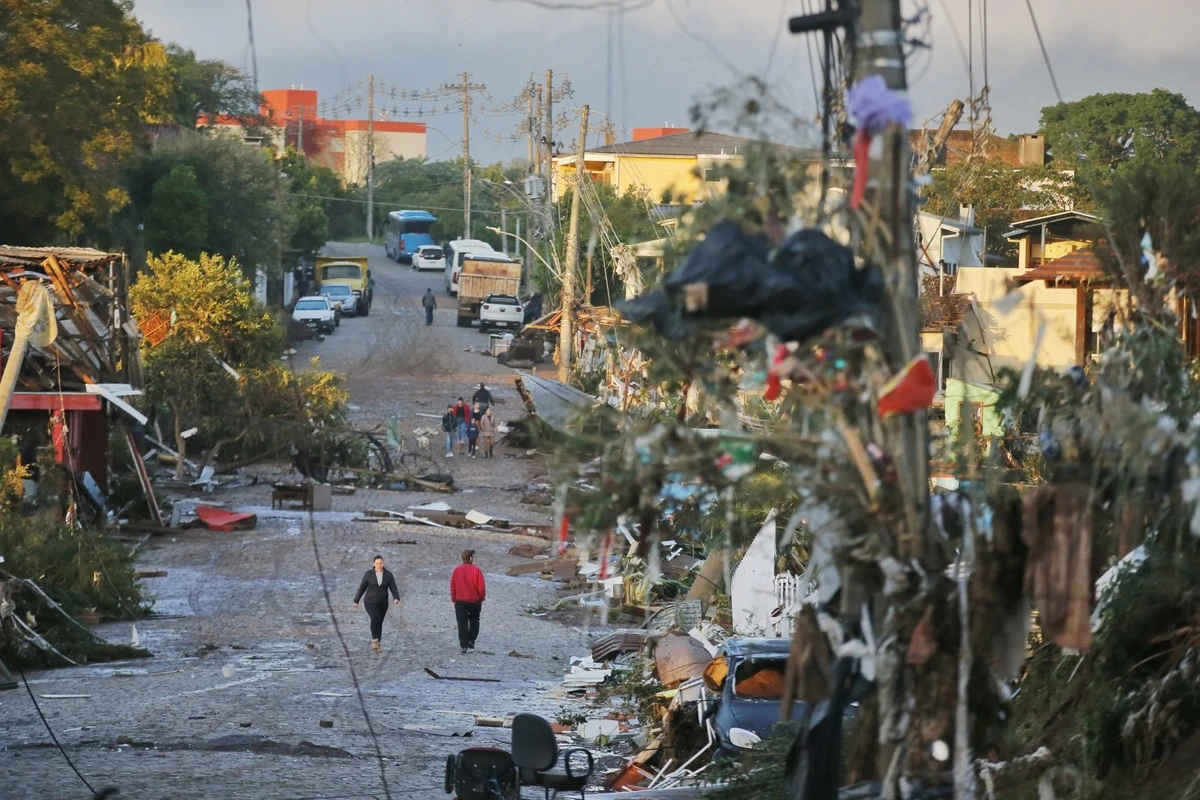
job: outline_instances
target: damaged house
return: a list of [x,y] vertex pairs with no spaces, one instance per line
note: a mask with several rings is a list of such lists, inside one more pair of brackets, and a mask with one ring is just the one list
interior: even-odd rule
[[18,293],[25,282],[37,281],[48,291],[58,335],[45,347],[31,341],[20,364],[11,396],[5,398],[9,410],[3,432],[17,438],[23,463],[34,463],[40,448],[52,444],[56,462],[68,468],[93,496],[107,492],[109,475],[109,437],[112,423],[123,416],[144,423],[147,419],[124,399],[137,394],[141,381],[137,343],[140,334],[128,308],[129,265],[125,255],[81,248],[39,248],[0,246],[0,334],[3,338],[3,359],[7,367],[12,356],[18,321]]

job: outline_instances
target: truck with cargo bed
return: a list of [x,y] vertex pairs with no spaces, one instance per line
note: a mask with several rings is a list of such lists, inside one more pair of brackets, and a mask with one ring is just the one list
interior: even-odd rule
[[357,316],[367,316],[373,300],[373,282],[366,257],[349,257],[317,256],[314,261],[314,277],[318,294],[330,284],[340,284],[348,287],[356,299]]
[[522,265],[520,261],[509,259],[497,254],[484,255],[471,253],[463,256],[458,279],[458,300],[457,321],[458,327],[470,327],[473,320],[479,319],[481,305],[490,295],[518,295],[521,279]]

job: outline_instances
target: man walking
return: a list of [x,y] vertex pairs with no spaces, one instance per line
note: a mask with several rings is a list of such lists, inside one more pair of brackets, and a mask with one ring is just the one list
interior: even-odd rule
[[426,325],[430,327],[433,323],[434,312],[437,307],[436,298],[429,287],[422,298],[421,302],[425,311]]
[[464,549],[461,554],[462,563],[453,571],[450,583],[451,599],[455,609],[460,649],[461,653],[467,653],[469,649],[474,649],[479,630],[479,621],[482,604],[485,599],[485,583],[483,573],[473,562],[474,549]]
[[373,560],[373,569],[367,570],[362,579],[353,600],[353,605],[356,610],[360,600],[364,600],[364,604],[369,615],[372,640],[371,647],[375,652],[380,652],[383,620],[388,610],[387,600],[390,591],[394,604],[398,605],[400,601],[398,590],[393,574],[384,568],[384,561],[381,555],[376,555]]
[[490,392],[481,381],[472,397],[472,403],[482,406],[483,410],[493,406],[493,398]]
[[453,404],[448,404],[446,411],[442,418],[442,428],[444,433],[445,445],[445,458],[453,458],[453,449],[454,439],[457,432],[457,423],[458,419]]

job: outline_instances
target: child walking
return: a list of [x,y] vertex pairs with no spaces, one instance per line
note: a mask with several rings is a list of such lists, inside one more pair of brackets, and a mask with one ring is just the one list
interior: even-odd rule
[[472,417],[467,423],[466,429],[468,445],[468,453],[471,458],[475,458],[477,450],[477,442],[479,435],[479,427],[477,421]]

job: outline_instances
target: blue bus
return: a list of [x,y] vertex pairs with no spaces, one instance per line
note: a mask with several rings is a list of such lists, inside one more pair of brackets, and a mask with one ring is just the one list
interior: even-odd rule
[[388,256],[399,262],[410,263],[414,252],[421,246],[436,244],[431,234],[431,229],[437,218],[427,211],[413,210],[389,212],[385,234],[385,249]]

